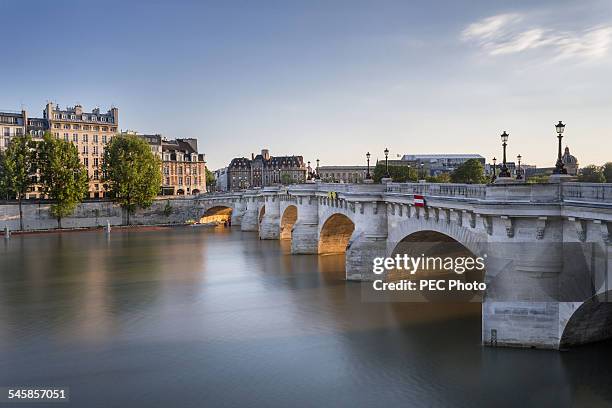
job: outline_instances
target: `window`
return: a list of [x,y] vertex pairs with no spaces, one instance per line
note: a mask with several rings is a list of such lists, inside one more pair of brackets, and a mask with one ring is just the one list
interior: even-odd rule
[[99,159],[98,158],[94,158],[93,161],[93,163],[94,167],[98,167],[99,163]]
[[80,129],[80,126],[75,124],[72,128],[76,130]]
[[102,138],[102,143],[105,144],[107,143],[107,139],[106,135],[103,135]]
[[94,169],[94,174],[93,176],[94,180],[98,180],[99,178],[99,173],[97,169],[95,171]]
[[108,128],[106,127],[102,127],[102,131],[106,132],[107,130],[108,132]]
[[78,134],[74,133],[76,134],[73,134],[73,139],[72,139],[74,143],[78,142]]
[[54,126],[54,128],[59,129],[60,128],[60,124],[59,123],[55,123]]
[[70,125],[68,124],[64,124],[64,129],[70,129]]
[[98,136],[99,135],[95,134],[93,136],[93,141],[94,143],[98,143]]
[[183,184],[183,179],[180,175],[178,178],[178,184],[181,185]]
[[83,130],[89,130],[90,126],[86,125],[83,125]]
[[87,134],[83,134],[82,137],[82,141],[84,142],[88,142],[88,136]]
[[88,158],[83,158],[83,163],[85,167],[88,167],[89,161],[88,163]]
[[98,154],[98,147],[99,146],[95,145],[93,147],[93,154],[96,155]]
[[88,147],[87,145],[83,145],[82,149],[82,153],[84,154],[88,154]]

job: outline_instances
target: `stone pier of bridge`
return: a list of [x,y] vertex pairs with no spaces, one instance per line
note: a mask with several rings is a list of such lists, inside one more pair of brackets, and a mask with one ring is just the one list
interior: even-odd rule
[[[232,208],[232,222],[244,231],[258,232],[260,239],[291,239],[291,254],[307,254],[346,253],[346,279],[365,282],[380,278],[372,272],[374,258],[394,255],[400,243],[415,242],[434,236],[459,244],[474,255],[487,257],[485,280],[487,287],[482,304],[482,344],[558,349],[612,337],[612,253],[610,246],[612,215],[612,184],[564,183],[479,185],[409,183],[367,184],[334,184],[316,183],[258,189],[231,193],[231,201],[226,195],[202,196],[206,206],[226,205]],[[425,196],[425,204],[415,203],[414,195]]]

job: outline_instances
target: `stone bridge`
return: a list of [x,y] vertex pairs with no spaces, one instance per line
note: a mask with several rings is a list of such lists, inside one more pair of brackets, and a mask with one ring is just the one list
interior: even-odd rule
[[[438,240],[458,243],[475,256],[488,257],[484,279],[487,285],[482,304],[482,342],[487,344],[558,349],[612,337],[612,260],[610,240],[612,217],[612,184],[568,183],[476,185],[416,183],[360,184],[333,184],[315,183],[200,196],[197,206],[199,212],[209,214],[228,208],[232,210],[232,224],[246,231],[258,232],[260,239],[291,239],[291,253],[296,254],[320,254],[346,252],[346,279],[360,281],[379,279],[372,271],[374,257],[393,256],[400,243]],[[425,206],[415,204],[415,194],[425,198]]]

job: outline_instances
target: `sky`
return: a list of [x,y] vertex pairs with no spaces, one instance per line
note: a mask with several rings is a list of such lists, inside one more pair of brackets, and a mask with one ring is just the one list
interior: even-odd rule
[[210,169],[225,167],[233,157],[248,157],[266,147],[272,155],[304,155],[304,161],[320,159],[322,165],[365,165],[365,152],[370,151],[373,159],[384,157],[383,150],[388,147],[391,159],[404,154],[435,153],[479,153],[488,159],[501,157],[500,133],[509,132],[508,161],[521,154],[525,163],[548,167],[555,165],[557,140],[554,125],[561,119],[566,125],[564,140],[581,164],[612,162],[612,0],[554,1],[515,0],[511,1],[380,1],[341,0],[279,1],[62,1],[0,0],[0,35],[4,44],[1,64],[0,111],[27,109],[30,116],[40,116],[47,101],[57,102],[62,107],[80,104],[87,110],[98,107],[105,111],[112,105],[119,108],[120,128],[160,134],[168,138],[196,137]]

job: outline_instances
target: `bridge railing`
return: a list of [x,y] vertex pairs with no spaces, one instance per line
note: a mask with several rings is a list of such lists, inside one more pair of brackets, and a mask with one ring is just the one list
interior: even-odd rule
[[595,202],[598,203],[612,203],[612,183],[586,183],[568,182],[562,184],[561,188],[563,201]]
[[454,197],[467,198],[484,199],[486,196],[486,185],[470,184],[433,183],[388,183],[386,186],[386,192],[392,193],[413,194],[444,197]]

